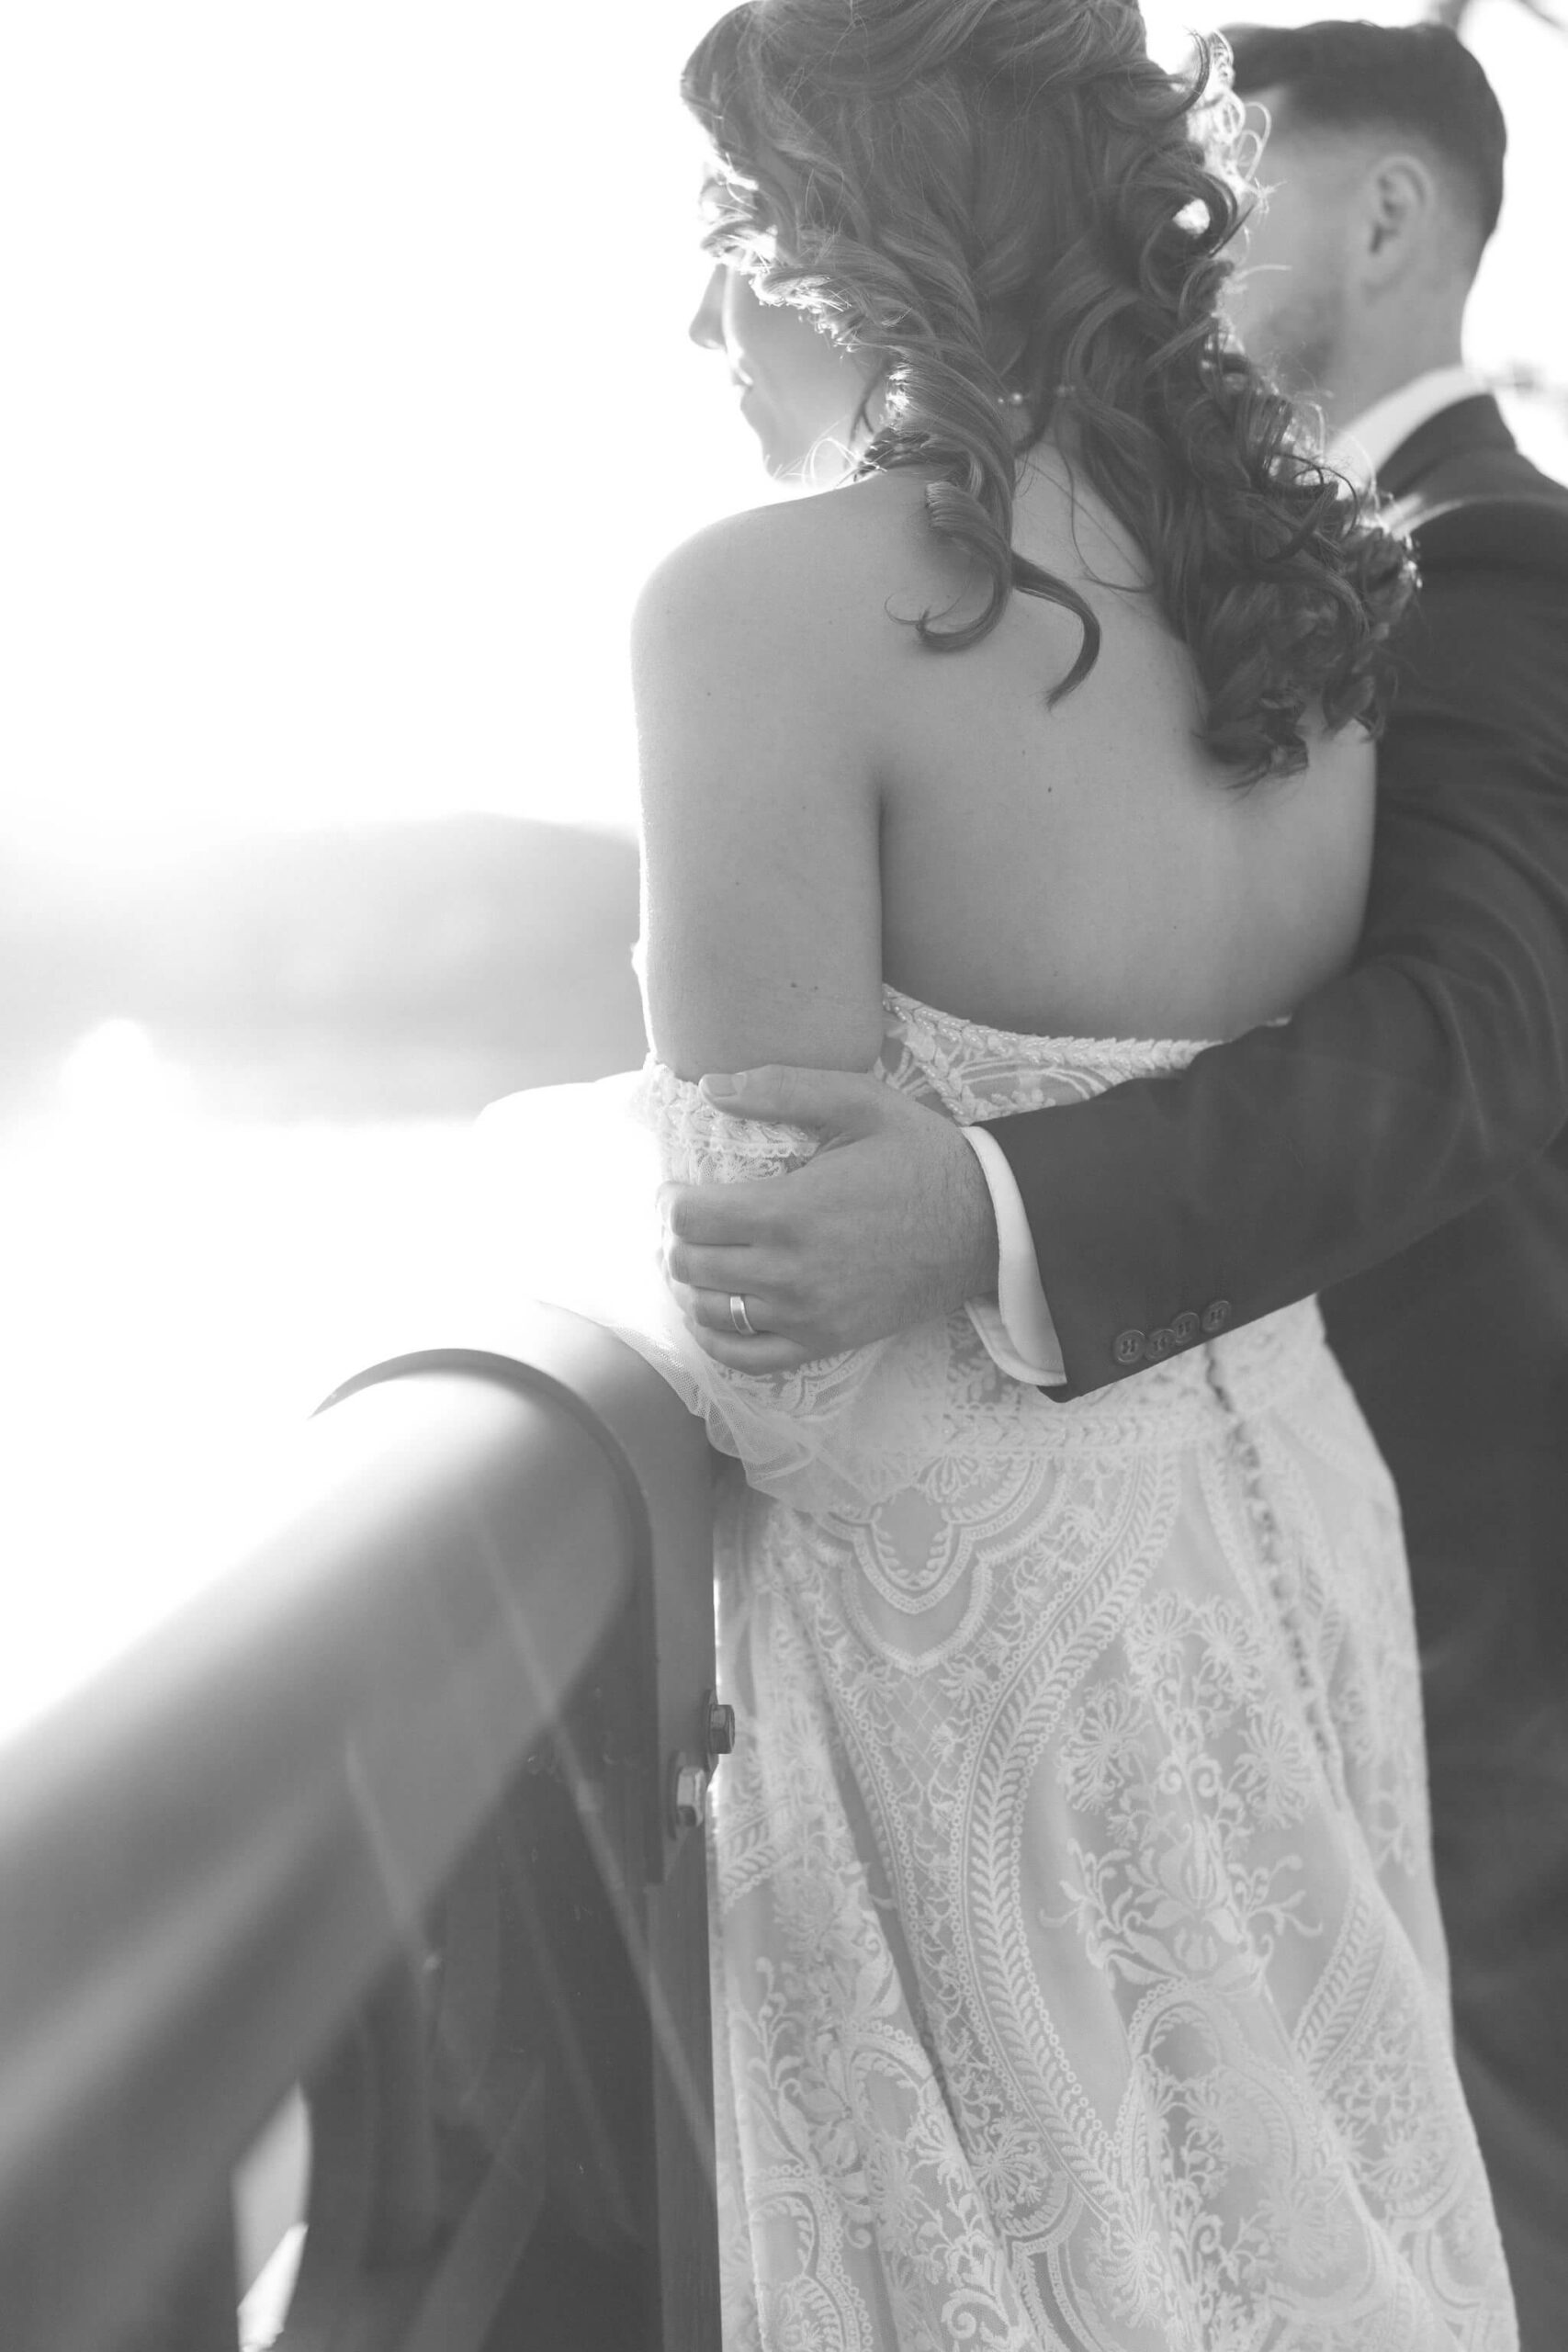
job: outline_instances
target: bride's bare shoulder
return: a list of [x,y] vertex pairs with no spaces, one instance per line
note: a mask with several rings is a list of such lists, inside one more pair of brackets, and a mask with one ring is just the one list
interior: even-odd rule
[[773,665],[793,668],[795,654],[810,661],[814,677],[862,662],[874,640],[889,635],[891,615],[905,598],[952,594],[963,585],[964,569],[926,527],[925,478],[910,471],[879,475],[818,495],[738,513],[710,526],[671,551],[653,571],[639,599],[634,635],[640,652],[700,638],[733,655],[765,654]]

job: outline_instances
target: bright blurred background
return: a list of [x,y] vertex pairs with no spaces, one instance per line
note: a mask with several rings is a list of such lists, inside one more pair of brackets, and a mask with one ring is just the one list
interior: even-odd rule
[[[441,0],[270,0],[270,6],[61,0],[11,13],[0,42],[0,1263],[5,1306],[0,1535],[17,1639],[0,1673],[0,1717],[65,1656],[197,1552],[207,1512],[422,1283],[436,1283],[470,1114],[506,1090],[623,1067],[641,1052],[627,955],[635,927],[634,766],[623,649],[631,599],[660,552],[712,516],[770,494],[721,365],[685,339],[705,273],[695,242],[699,144],[674,96],[679,65],[716,0],[605,0],[592,8]],[[1472,348],[1538,461],[1568,475],[1568,315],[1559,273],[1568,41],[1525,0],[1473,0],[1461,28],[1494,79],[1511,129],[1508,202],[1474,302]],[[1149,24],[1162,54],[1224,17],[1157,3]],[[1322,9],[1254,0],[1252,17],[1297,21]]]

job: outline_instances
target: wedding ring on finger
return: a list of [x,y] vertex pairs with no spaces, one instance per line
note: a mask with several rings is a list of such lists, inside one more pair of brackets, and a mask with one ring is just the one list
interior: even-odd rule
[[728,1301],[729,1317],[732,1328],[739,1334],[752,1338],[759,1336],[748,1314],[743,1295],[730,1293]]

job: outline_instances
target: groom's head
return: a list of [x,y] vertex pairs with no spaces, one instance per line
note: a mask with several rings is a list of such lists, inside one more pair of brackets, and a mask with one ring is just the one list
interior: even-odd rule
[[1458,360],[1464,302],[1501,207],[1506,132],[1501,112],[1482,68],[1453,34],[1433,24],[1394,28],[1332,19],[1292,28],[1228,28],[1236,90],[1265,142],[1258,176],[1269,196],[1239,234],[1227,309],[1243,345],[1294,394],[1321,400],[1337,425],[1425,369]]

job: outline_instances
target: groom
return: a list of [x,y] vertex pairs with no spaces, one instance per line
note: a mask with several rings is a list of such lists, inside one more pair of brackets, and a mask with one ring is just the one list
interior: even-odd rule
[[[871,1079],[773,1069],[707,1086],[728,1109],[817,1126],[828,1148],[797,1174],[742,1187],[671,1190],[667,1269],[711,1352],[741,1369],[777,1370],[996,1293],[993,1351],[1007,1368],[1069,1399],[1318,1290],[1333,1340],[1397,1479],[1404,1509],[1424,1660],[1437,1857],[1451,1951],[1460,2056],[1514,2273],[1526,2352],[1555,2348],[1568,2322],[1568,494],[1519,457],[1495,404],[1460,360],[1463,301],[1500,207],[1504,125],[1480,68],[1445,31],[1332,23],[1234,33],[1238,91],[1268,107],[1264,178],[1278,190],[1237,258],[1236,324],[1292,390],[1320,406],[1337,463],[1374,473],[1416,537],[1424,587],[1401,636],[1393,718],[1380,754],[1379,831],[1361,960],[1291,1021],[1205,1053],[1180,1077],[1131,1083],[1086,1103],[1013,1116],[966,1135]],[[732,1295],[761,1337],[738,1336]]]

